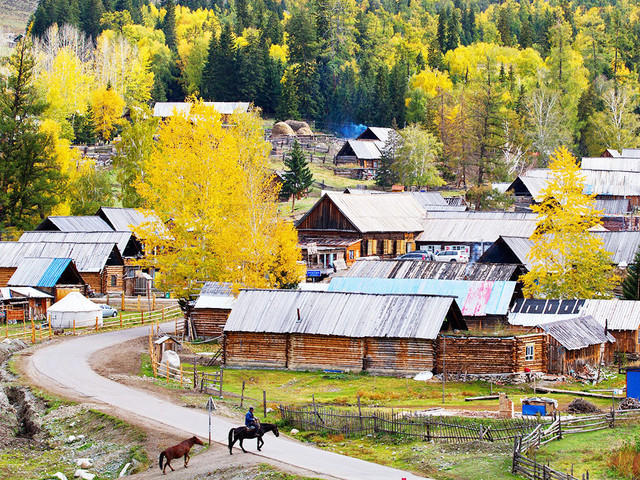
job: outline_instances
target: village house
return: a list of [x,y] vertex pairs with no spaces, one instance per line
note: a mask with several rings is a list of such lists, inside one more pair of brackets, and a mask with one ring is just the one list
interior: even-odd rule
[[[46,242],[48,241],[30,242],[0,242],[0,287],[6,286],[23,260],[27,258],[64,258],[73,260],[82,279],[82,284],[87,284],[90,290],[99,294],[105,294],[109,292],[123,292],[124,262],[116,243]],[[33,285],[20,285],[24,286],[35,286]]]
[[0,324],[9,323],[17,323],[35,321],[45,318],[47,309],[51,303],[54,296],[32,287],[5,287],[0,289]]
[[384,147],[390,135],[394,130],[390,128],[369,127],[354,140],[348,140],[337,153],[334,159],[335,166],[348,165],[353,166],[352,171],[357,178],[373,178],[380,164]]
[[7,288],[32,288],[50,295],[51,297],[32,296],[35,300],[30,303],[30,307],[37,308],[38,314],[43,314],[47,311],[42,309],[47,304],[41,300],[45,298],[53,298],[57,301],[71,291],[77,291],[85,294],[87,286],[71,258],[27,258],[20,259],[13,274],[7,282]]
[[315,243],[315,247],[326,246],[336,249],[326,254],[323,260],[324,268],[333,267],[336,260],[342,260],[350,266],[358,257],[369,256],[377,256],[381,258],[391,258],[415,250],[415,237],[423,229],[421,221],[427,214],[411,194],[365,195],[355,195],[339,193],[325,193],[315,205],[297,222],[297,226],[300,243],[304,247],[303,258],[309,255],[308,243]]
[[224,363],[229,367],[274,368],[297,370],[326,369],[345,371],[364,371],[393,375],[430,371],[434,367],[436,338],[440,332],[466,328],[454,298],[419,295],[388,295],[286,290],[242,290],[224,328]]

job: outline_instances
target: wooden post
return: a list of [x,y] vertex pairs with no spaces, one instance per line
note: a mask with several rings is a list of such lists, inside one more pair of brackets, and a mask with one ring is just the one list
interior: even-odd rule
[[106,304],[109,305],[109,293],[107,293],[106,296]]
[[197,371],[196,367],[197,361],[197,356],[194,360],[193,371],[193,389],[195,390],[197,387]]
[[9,318],[5,317],[6,336],[6,338],[9,338],[9,328],[8,319]]
[[40,325],[39,332],[39,341],[42,342],[43,340],[42,331],[43,327],[44,326]]
[[315,401],[315,394],[312,394],[312,402],[314,414],[313,418],[314,420],[313,424],[314,426],[314,431],[317,430],[317,419],[316,421],[317,415],[317,411]]
[[183,368],[181,363],[180,368],[180,383],[182,389],[183,387]]
[[267,416],[266,397],[266,392],[267,391],[263,390],[263,404],[264,416],[265,420]]
[[73,335],[76,335],[76,320],[74,317],[73,322]]
[[98,325],[99,319],[98,321],[98,316],[96,316],[95,327],[95,331],[97,332],[99,327]]
[[123,290],[121,297],[121,311],[124,311],[125,309],[125,294]]
[[49,318],[48,323],[49,337],[50,341],[52,337],[52,331],[51,322]]
[[141,310],[141,298],[139,294],[137,297],[137,302],[138,310]]
[[243,407],[244,396],[245,386],[245,380],[243,380],[242,385],[241,397],[240,408],[241,410]]
[[122,309],[119,313],[120,324],[120,328],[122,328],[123,324]]
[[141,309],[140,311],[141,321],[141,325],[144,325],[144,313]]
[[[223,396],[223,374],[224,370],[222,366],[221,366],[220,370],[219,383],[219,396],[222,400]],[[265,404],[266,402],[266,396],[265,398]]]
[[446,337],[444,336],[442,337],[443,341],[443,359],[442,386],[442,402],[444,405],[445,401],[445,395],[446,373],[446,360],[445,362],[446,354]]
[[32,317],[31,319],[31,334],[32,344],[36,344],[35,325]]
[[26,343],[27,339],[26,326],[26,321],[23,313],[23,332],[24,340]]
[[360,428],[362,431],[363,427],[363,422],[361,408],[361,401],[360,396],[359,394],[357,398],[358,404],[359,420],[360,424]]
[[152,310],[155,310],[156,308],[156,295],[157,294],[153,293],[152,300]]

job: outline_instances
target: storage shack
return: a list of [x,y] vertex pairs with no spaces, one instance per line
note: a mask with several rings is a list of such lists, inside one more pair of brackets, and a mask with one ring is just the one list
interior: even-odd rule
[[283,368],[297,370],[327,369],[345,371],[367,371],[391,375],[433,370],[435,357],[435,340],[440,332],[467,328],[453,297],[418,295],[393,295],[283,290],[242,290],[224,329],[224,361],[226,366],[269,368]]
[[235,297],[232,291],[231,284],[227,283],[213,282],[206,282],[203,286],[199,296],[194,305],[188,313],[193,331],[191,333],[198,337],[217,337],[222,335],[224,327],[235,302]]

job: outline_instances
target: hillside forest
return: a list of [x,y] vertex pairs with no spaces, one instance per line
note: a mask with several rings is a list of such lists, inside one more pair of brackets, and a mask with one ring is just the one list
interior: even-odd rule
[[164,0],[158,4],[147,0],[40,0],[29,27],[34,46],[36,87],[47,103],[44,115],[60,138],[77,143],[87,143],[96,132],[98,139],[108,140],[122,128],[115,109],[109,114],[108,104],[133,111],[157,101],[183,101],[190,98],[218,101],[251,101],[269,118],[314,120],[316,129],[346,134],[352,125],[417,127],[411,138],[423,137],[422,145],[435,157],[440,176],[447,182],[467,186],[508,179],[529,166],[545,166],[556,146],[567,145],[576,156],[600,155],[605,148],[638,147],[638,74],[640,59],[640,7],[624,0],[613,4],[591,1],[505,1],[501,3],[471,0],[432,2],[428,0],[231,0]]

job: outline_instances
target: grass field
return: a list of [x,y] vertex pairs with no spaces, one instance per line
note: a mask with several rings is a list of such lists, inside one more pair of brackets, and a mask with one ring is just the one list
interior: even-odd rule
[[0,24],[0,31],[7,31],[17,33],[24,31],[30,16],[35,10],[39,0],[0,0]]

